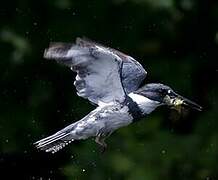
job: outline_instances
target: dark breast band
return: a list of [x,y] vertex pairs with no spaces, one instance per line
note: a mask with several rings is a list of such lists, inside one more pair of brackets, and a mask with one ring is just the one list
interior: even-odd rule
[[128,96],[127,96],[124,102],[124,104],[128,106],[129,110],[129,112],[132,116],[133,118],[133,122],[137,121],[144,116],[143,115],[143,114],[136,102],[135,102]]

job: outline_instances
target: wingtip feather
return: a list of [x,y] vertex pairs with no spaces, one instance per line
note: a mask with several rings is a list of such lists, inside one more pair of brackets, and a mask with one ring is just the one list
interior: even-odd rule
[[61,59],[68,58],[66,57],[69,50],[74,45],[69,43],[55,42],[50,42],[49,47],[45,49],[43,56],[44,58],[49,59],[58,59],[63,58]]

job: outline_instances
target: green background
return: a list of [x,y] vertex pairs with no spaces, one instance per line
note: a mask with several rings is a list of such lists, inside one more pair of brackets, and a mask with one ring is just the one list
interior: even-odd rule
[[[18,179],[93,179],[97,180],[114,179],[137,180],[157,180],[161,179],[172,180],[209,180],[218,179],[218,87],[218,67],[217,63],[218,45],[218,2],[202,0],[114,0],[110,1],[96,0],[47,0],[29,1],[25,0],[1,1],[0,14],[0,166],[1,179],[10,179],[14,176]],[[37,151],[32,144],[36,141],[53,133],[71,123],[80,119],[94,108],[89,102],[77,96],[73,83],[75,76],[69,69],[54,62],[43,59],[43,51],[51,41],[73,42],[77,36],[84,36],[101,43],[120,50],[136,58],[149,71],[145,82],[160,82],[168,85],[182,95],[198,103],[205,108],[202,112],[184,109],[181,114],[163,107],[159,108],[149,116],[132,125],[118,130],[107,141],[109,147],[105,153],[101,154],[98,147],[92,139],[84,141],[75,142],[61,151],[53,155]]]

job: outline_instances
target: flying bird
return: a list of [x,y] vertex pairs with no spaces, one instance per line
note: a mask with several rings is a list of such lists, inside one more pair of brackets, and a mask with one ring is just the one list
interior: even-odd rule
[[199,111],[203,108],[197,104],[179,95],[168,86],[158,83],[150,83],[142,86],[141,84],[146,77],[147,73],[140,63],[130,56],[116,50],[83,38],[77,38],[75,44],[67,43],[51,43],[48,49],[45,50],[44,54],[44,58],[54,60],[69,67],[72,71],[77,73],[74,83],[78,96],[88,99],[96,108],[79,121],[73,123],[52,135],[34,143],[38,149],[48,152],[55,153],[70,143],[75,140],[80,140],[95,137],[95,142],[99,144],[104,151],[107,146],[105,140],[111,133],[120,128],[128,125],[148,115],[158,107],[164,105],[177,108],[183,106],[188,106]]

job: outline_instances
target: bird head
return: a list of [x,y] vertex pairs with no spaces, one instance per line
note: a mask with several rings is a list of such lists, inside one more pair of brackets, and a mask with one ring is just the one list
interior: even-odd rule
[[153,101],[159,102],[161,106],[162,105],[166,105],[177,110],[178,110],[182,107],[180,106],[186,106],[196,110],[201,111],[202,109],[203,108],[194,102],[184,97],[183,97],[175,92],[168,86],[158,83],[149,83],[151,84],[147,84],[138,90],[137,91],[136,93],[142,95],[147,98]]

